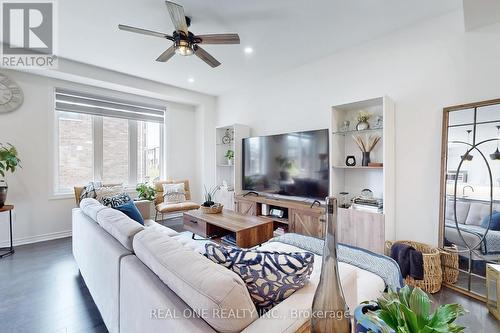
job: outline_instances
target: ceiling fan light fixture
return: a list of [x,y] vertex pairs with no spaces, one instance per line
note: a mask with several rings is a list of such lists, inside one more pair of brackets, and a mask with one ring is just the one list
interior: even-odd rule
[[182,40],[177,43],[176,44],[175,52],[180,55],[185,56],[189,56],[195,53],[194,52],[194,51],[191,43],[187,41]]

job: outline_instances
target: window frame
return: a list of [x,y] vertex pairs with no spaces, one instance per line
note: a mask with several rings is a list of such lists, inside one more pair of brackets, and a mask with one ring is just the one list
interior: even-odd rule
[[[59,183],[60,152],[59,141],[59,121],[58,112],[68,112],[56,110],[55,99],[56,90],[60,87],[54,87],[52,94],[52,108],[51,127],[53,135],[51,141],[51,150],[53,153],[51,160],[52,177],[49,177],[52,190],[51,199],[64,199],[73,197],[73,188],[64,189],[60,188]],[[138,121],[150,122],[146,119],[140,120],[127,119],[128,125],[129,152],[128,153],[129,159],[128,163],[129,171],[128,179],[122,181],[127,192],[135,192],[136,185],[139,183],[137,166],[139,162],[138,151]],[[101,181],[103,176],[103,153],[104,149],[103,144],[103,117],[115,118],[105,115],[91,115],[92,119],[92,130],[93,152],[92,166],[93,168],[93,178],[87,181]],[[164,177],[164,171],[166,166],[165,155],[165,131],[167,114],[165,110],[164,120],[163,123],[159,123],[160,165],[160,178]],[[85,184],[73,184],[76,186]]]

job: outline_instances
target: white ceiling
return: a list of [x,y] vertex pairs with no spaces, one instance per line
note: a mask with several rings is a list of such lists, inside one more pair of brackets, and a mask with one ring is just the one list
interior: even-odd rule
[[[214,70],[194,56],[188,57],[176,56],[168,63],[159,63],[154,60],[172,43],[163,39],[120,31],[116,27],[120,23],[163,32],[171,33],[173,29],[163,0],[65,0],[58,2],[58,33],[59,55],[66,58],[193,90],[216,95],[242,85],[258,82],[260,78],[280,72],[328,55],[342,49],[368,41],[398,29],[461,8],[462,0],[271,0],[177,0],[192,19],[191,31],[195,34],[237,32],[241,38],[242,45],[210,45],[204,47],[223,64]],[[253,47],[254,53],[248,57],[242,50],[247,46]],[[187,82],[190,77],[195,79],[194,83]]]

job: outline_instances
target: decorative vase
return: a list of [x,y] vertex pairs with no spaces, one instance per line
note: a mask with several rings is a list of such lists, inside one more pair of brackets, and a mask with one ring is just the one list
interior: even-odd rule
[[356,160],[355,156],[351,155],[350,155],[346,157],[346,161],[345,162],[346,166],[355,166],[356,164]]
[[312,308],[311,333],[351,333],[351,322],[349,312],[341,286],[337,258],[337,238],[336,234],[337,222],[337,202],[335,198],[331,197],[326,197],[326,233],[323,251],[321,275],[320,280],[313,299]]
[[231,159],[227,159],[227,163],[230,167],[233,163],[233,160]]
[[7,198],[8,186],[6,182],[4,181],[0,181],[0,208],[2,208],[5,204]]
[[366,121],[361,121],[363,122],[358,122],[358,124],[356,126],[356,130],[360,131],[364,130],[368,130],[370,127],[368,122]]
[[368,166],[368,165],[371,161],[370,156],[370,152],[362,152],[362,166]]

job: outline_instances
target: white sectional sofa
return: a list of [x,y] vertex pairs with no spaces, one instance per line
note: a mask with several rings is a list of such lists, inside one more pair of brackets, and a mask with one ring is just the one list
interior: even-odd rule
[[[118,211],[103,206],[93,199],[87,199],[81,202],[81,208],[73,209],[73,253],[81,273],[109,331],[113,333],[157,332],[196,333],[220,332],[229,333],[236,332],[255,333],[294,332],[306,322],[321,270],[321,257],[316,255],[313,273],[308,284],[271,310],[268,314],[258,317],[245,285],[241,278],[233,272],[211,261],[202,255],[205,242],[192,240],[189,233],[180,233],[151,221],[142,226]],[[346,299],[351,311],[362,301],[376,299],[385,287],[383,280],[377,275],[348,264],[339,263],[341,280]],[[261,250],[286,251],[304,251],[298,248],[282,243],[273,242],[262,245]]]

